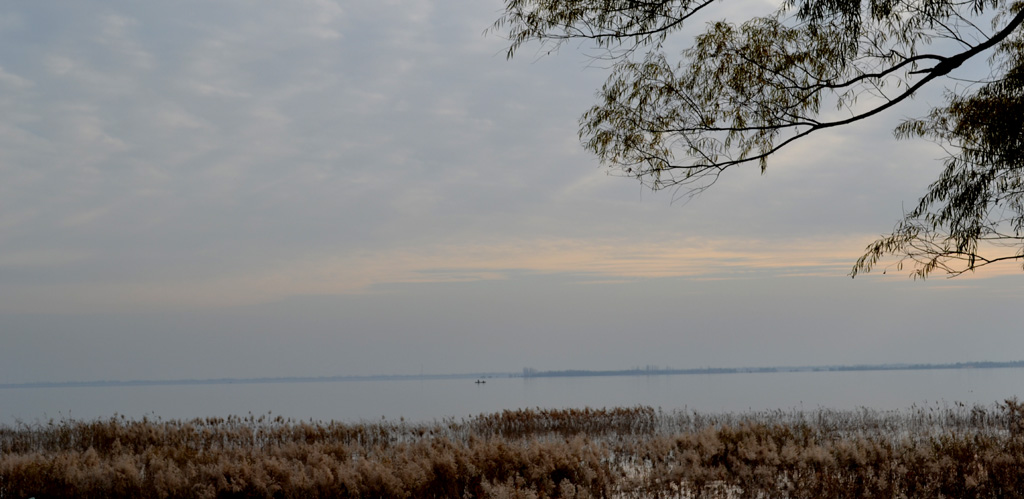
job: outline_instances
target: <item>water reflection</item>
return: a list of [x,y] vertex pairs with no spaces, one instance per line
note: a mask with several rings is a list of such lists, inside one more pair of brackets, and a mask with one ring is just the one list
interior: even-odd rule
[[391,380],[247,384],[0,389],[0,423],[68,418],[85,419],[106,418],[118,413],[135,419],[146,415],[168,419],[271,413],[297,419],[357,421],[382,419],[425,421],[521,408],[605,407],[646,405],[667,410],[681,409],[714,412],[832,408],[847,409],[866,407],[883,410],[942,403],[990,404],[1021,395],[1024,368],[904,371],[798,372],[780,373],[673,375],[555,378],[488,378],[486,383],[475,383],[475,379]]

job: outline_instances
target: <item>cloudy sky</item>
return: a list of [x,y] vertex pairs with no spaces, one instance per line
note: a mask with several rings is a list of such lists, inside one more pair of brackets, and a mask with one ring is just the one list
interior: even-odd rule
[[933,143],[891,140],[893,124],[941,101],[927,95],[879,119],[812,138],[776,156],[763,176],[754,168],[729,171],[713,189],[685,203],[672,191],[651,193],[632,180],[611,176],[578,144],[577,121],[607,74],[573,44],[548,57],[533,46],[506,62],[502,36],[483,33],[502,12],[500,0],[257,1],[103,2],[6,2],[0,6],[0,383],[76,380],[437,373],[547,369],[615,369],[646,365],[678,367],[1016,360],[1024,358],[1024,337],[1018,331],[1023,276],[1013,265],[951,280],[911,281],[903,271],[846,277],[860,250],[893,225],[936,175],[943,152]]

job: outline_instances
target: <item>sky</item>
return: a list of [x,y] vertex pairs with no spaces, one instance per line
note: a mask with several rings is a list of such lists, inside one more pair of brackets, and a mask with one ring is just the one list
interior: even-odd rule
[[585,46],[570,44],[549,55],[539,46],[525,46],[513,61],[505,60],[506,39],[486,31],[502,11],[500,0],[238,1],[43,1],[0,4],[0,383],[58,381],[493,372],[572,369],[622,369],[649,365],[674,368],[1024,360],[1018,313],[1024,293],[1020,268],[1012,264],[953,279],[914,280],[896,270],[848,278],[849,270],[866,245],[888,231],[941,170],[942,148],[923,141],[893,141],[893,126],[942,102],[940,88],[876,119],[813,136],[778,153],[763,176],[756,167],[728,170],[715,187],[692,199],[670,190],[651,193],[634,180],[612,176],[579,144],[577,123],[607,75]]

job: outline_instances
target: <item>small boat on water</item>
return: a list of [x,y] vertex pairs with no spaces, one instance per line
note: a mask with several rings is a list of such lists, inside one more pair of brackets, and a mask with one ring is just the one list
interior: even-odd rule
[[478,379],[478,380],[475,381],[476,384],[483,384],[487,381]]

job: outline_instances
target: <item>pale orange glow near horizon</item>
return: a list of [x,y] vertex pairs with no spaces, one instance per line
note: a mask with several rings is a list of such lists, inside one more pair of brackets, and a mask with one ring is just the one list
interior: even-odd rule
[[[853,236],[838,238],[812,238],[783,240],[679,238],[647,241],[563,239],[484,241],[471,244],[438,244],[420,248],[393,248],[380,251],[363,251],[342,255],[314,254],[269,268],[252,268],[233,273],[210,273],[199,276],[119,282],[113,281],[85,285],[65,283],[3,291],[5,309],[28,311],[43,303],[47,310],[74,312],[143,309],[199,309],[241,306],[276,301],[296,296],[380,293],[386,285],[442,283],[509,279],[513,273],[575,275],[580,283],[589,284],[676,277],[704,280],[738,279],[753,277],[846,277],[866,238]],[[974,280],[1019,272],[1017,265],[1000,265],[965,274],[957,280]],[[887,278],[908,279],[907,272],[889,270]],[[883,275],[883,266],[860,278],[876,278]]]

